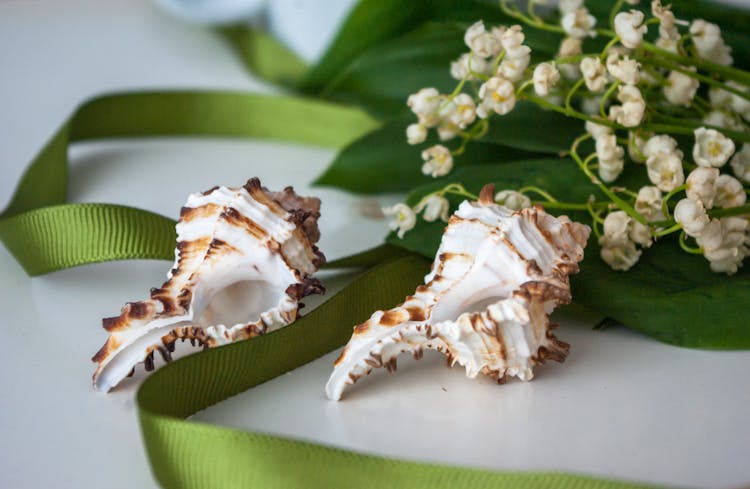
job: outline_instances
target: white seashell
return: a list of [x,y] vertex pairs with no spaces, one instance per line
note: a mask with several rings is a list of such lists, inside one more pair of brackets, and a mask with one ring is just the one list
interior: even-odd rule
[[311,276],[326,259],[315,245],[319,238],[318,224],[320,199],[299,197],[290,186],[280,192],[269,192],[255,177],[239,188],[215,187],[207,192],[190,195],[176,227],[178,237],[175,253],[175,263],[161,288],[151,290],[151,299],[126,304],[119,316],[103,319],[103,327],[110,333],[107,341],[92,360],[99,364],[92,378],[97,389],[108,391],[133,372],[138,363],[145,362],[146,370],[154,369],[154,352],[158,350],[166,362],[170,360],[176,340],[188,340],[208,348],[256,336],[288,325],[297,318],[301,297],[325,291],[319,281]]
[[536,207],[513,211],[493,202],[493,185],[486,185],[478,202],[464,201],[450,220],[444,234],[431,271],[413,295],[407,297],[403,304],[387,311],[376,311],[368,321],[355,327],[351,339],[338,359],[326,387],[328,398],[339,400],[344,388],[379,366],[395,371],[397,355],[410,351],[418,360],[427,348],[447,354],[449,366],[457,363],[465,367],[467,375],[473,379],[479,372],[488,375],[501,383],[509,376],[529,381],[533,376],[532,367],[548,359],[563,362],[570,346],[556,339],[550,330],[558,325],[549,322],[549,315],[556,306],[571,301],[568,274],[577,272],[590,231],[587,226],[572,222],[565,216],[557,218]]

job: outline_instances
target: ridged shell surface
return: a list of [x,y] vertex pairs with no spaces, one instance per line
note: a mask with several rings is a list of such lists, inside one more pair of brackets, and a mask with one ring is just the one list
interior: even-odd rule
[[532,367],[550,359],[563,362],[570,346],[554,337],[551,331],[556,325],[549,320],[549,315],[556,306],[571,301],[568,275],[577,271],[590,230],[587,226],[570,221],[566,216],[554,217],[539,207],[513,211],[494,203],[491,197],[494,187],[486,186],[477,202],[464,201],[449,221],[430,272],[421,286],[400,305],[390,310],[375,312],[368,321],[354,327],[353,335],[338,359],[326,387],[328,398],[339,400],[344,389],[375,368],[383,367],[395,371],[397,355],[409,351],[419,359],[425,349],[437,350],[447,355],[449,365],[456,363],[463,365],[469,378],[483,373],[502,383],[509,376],[529,381],[533,376]]
[[239,188],[215,187],[206,192],[190,195],[176,227],[177,239],[174,264],[162,286],[151,290],[150,299],[126,304],[119,316],[103,319],[103,327],[109,334],[107,341],[92,360],[97,363],[93,384],[100,390],[108,391],[133,372],[135,366],[143,361],[147,370],[154,369],[154,353],[159,352],[165,361],[169,361],[177,340],[188,340],[194,345],[212,347],[256,336],[288,325],[297,318],[301,298],[309,294],[324,292],[321,283],[311,276],[326,259],[314,244],[319,240],[318,224],[320,201],[316,198],[299,197],[290,186],[280,192],[269,192],[255,177]]

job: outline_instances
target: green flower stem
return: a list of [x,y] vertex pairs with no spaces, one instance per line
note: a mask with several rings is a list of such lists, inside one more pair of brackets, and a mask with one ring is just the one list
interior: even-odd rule
[[565,109],[570,112],[574,112],[571,106],[571,102],[574,95],[586,81],[582,77],[572,86],[567,95],[565,101]]
[[620,41],[620,37],[618,36],[614,36],[605,46],[602,51],[598,56],[601,60],[605,60],[608,51]]
[[609,99],[617,88],[618,88],[620,84],[619,80],[616,80],[607,90],[602,97],[600,103],[600,113],[603,118],[607,118],[606,109],[606,104]]
[[[693,135],[694,129],[701,127],[705,127],[710,129],[714,129],[722,133],[732,139],[741,141],[745,143],[750,143],[750,134],[713,125],[705,124],[701,121],[687,119],[683,119],[667,116],[660,113],[655,114],[659,121],[663,121],[669,123],[669,125],[654,123],[645,124],[641,126],[643,129],[650,130],[654,132],[671,132],[689,135]],[[677,126],[682,124],[682,127]]]
[[709,77],[697,72],[692,71],[681,66],[681,65],[651,57],[647,58],[640,57],[636,58],[643,63],[649,63],[653,65],[681,73],[696,79],[705,84],[716,87],[746,99],[746,100],[750,100],[750,93],[747,93],[732,87],[722,82]]
[[687,244],[685,240],[686,238],[686,234],[683,229],[679,236],[679,244],[682,249],[688,253],[693,254],[703,254],[703,251],[699,248],[695,248],[691,247]]
[[[627,202],[613,192],[594,175],[578,154],[577,150],[580,143],[590,138],[592,136],[587,133],[577,138],[571,147],[571,155],[578,164],[581,169],[592,182],[612,201],[622,210],[626,212],[630,217],[647,226],[648,224],[644,217],[639,213]],[[588,157],[586,161],[590,161]]]
[[587,204],[581,204],[562,202],[536,201],[531,202],[536,205],[537,204],[549,209],[574,210],[588,210]]
[[522,84],[516,91],[516,95],[515,93],[516,98],[520,98],[524,90],[530,86],[533,86],[533,80],[528,80]]
[[[698,58],[681,56],[660,48],[648,42],[644,42],[641,47],[644,51],[655,54],[667,59],[683,64],[694,66],[702,70],[716,73],[727,79],[736,81],[746,86],[750,85],[750,73],[743,70],[722,65]],[[606,32],[600,32],[606,36]],[[615,33],[608,32],[610,35]]]
[[676,44],[676,47],[681,56],[686,56],[686,51],[684,45],[685,41],[692,38],[692,34],[688,33],[683,34],[678,40]]
[[665,195],[662,201],[661,209],[664,216],[671,219],[671,215],[669,211],[669,207],[668,203],[671,198],[678,193],[683,191],[687,189],[687,184],[677,187]]
[[565,31],[560,27],[545,23],[542,18],[533,19],[523,14],[521,11],[514,7],[512,8],[508,6],[508,0],[501,0],[500,3],[501,10],[507,15],[520,21],[530,26],[543,30],[565,35]]
[[478,200],[478,196],[466,190],[461,184],[455,183],[449,184],[441,190],[435,192],[432,194],[443,196],[447,193],[460,196],[465,197],[472,200]]
[[745,204],[745,205],[736,207],[728,208],[720,208],[712,209],[707,212],[710,217],[718,218],[750,214],[750,204]]
[[519,193],[535,193],[541,196],[551,203],[558,203],[559,201],[547,192],[537,187],[533,186],[526,186],[518,190]]
[[624,0],[617,0],[613,6],[610,12],[609,19],[609,24],[612,29],[616,28],[615,27],[614,25],[615,17],[623,5],[624,4]]
[[678,223],[670,227],[661,231],[656,232],[652,232],[652,236],[657,237],[662,237],[675,232],[682,229],[682,225]]

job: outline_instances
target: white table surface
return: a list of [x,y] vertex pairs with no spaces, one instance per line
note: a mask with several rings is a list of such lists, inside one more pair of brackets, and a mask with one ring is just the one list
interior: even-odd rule
[[[746,420],[750,397],[750,352],[719,352],[688,350],[664,345],[617,326],[600,333],[589,329],[597,317],[574,311],[564,314],[558,336],[573,345],[567,363],[540,368],[533,383],[512,382],[500,387],[485,379],[467,380],[460,369],[446,369],[440,355],[427,355],[420,363],[404,358],[396,375],[376,374],[359,382],[341,403],[326,401],[323,390],[335,353],[196,415],[203,421],[285,435],[378,454],[497,469],[558,470],[692,487],[736,487],[750,483],[750,426]],[[86,266],[29,279],[4,247],[0,247],[0,309],[3,313],[0,362],[0,488],[155,488],[142,446],[132,399],[140,376],[109,396],[92,390],[90,357],[106,338],[99,318],[117,314],[124,302],[145,298],[149,287],[160,284],[170,264],[156,261],[130,261]],[[146,1],[95,2],[91,1],[0,2],[0,205],[5,206],[24,167],[62,121],[83,99],[105,91],[161,87],[236,89],[269,92],[271,88],[248,75],[224,44],[208,30],[171,20]],[[186,140],[154,140],[138,142],[78,145],[72,150],[71,199],[76,202],[111,202],[137,206],[175,217],[187,194],[219,184],[239,184],[255,174],[271,189],[290,184],[323,198],[322,247],[333,258],[377,244],[385,232],[383,222],[362,217],[362,210],[375,202],[329,189],[311,189],[309,183],[335,155],[331,150],[259,141]]]

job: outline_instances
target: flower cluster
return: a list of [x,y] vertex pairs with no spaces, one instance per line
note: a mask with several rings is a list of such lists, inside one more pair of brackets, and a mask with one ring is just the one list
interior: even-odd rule
[[[468,142],[483,138],[493,117],[507,115],[521,99],[585,122],[585,133],[572,142],[570,156],[599,191],[586,202],[560,202],[542,189],[528,186],[520,190],[506,189],[494,196],[497,203],[516,209],[539,203],[559,209],[586,209],[591,215],[603,260],[616,270],[629,270],[655,242],[674,233],[685,252],[704,255],[713,271],[734,274],[750,252],[750,206],[746,204],[750,176],[750,91],[745,84],[750,78],[746,72],[732,68],[732,53],[718,26],[699,18],[690,22],[678,19],[669,7],[656,0],[651,1],[651,18],[638,10],[619,11],[623,3],[635,4],[639,1],[616,2],[610,17],[610,29],[601,28],[581,0],[559,1],[559,24],[546,23],[533,9],[536,0],[530,0],[527,14],[501,0],[501,8],[520,25],[486,27],[481,20],[468,28],[463,39],[469,50],[451,64],[450,73],[459,82],[452,94],[441,94],[434,88],[425,88],[410,96],[407,103],[419,120],[406,129],[408,144],[423,144],[429,129],[435,129],[442,143],[460,137],[461,144],[453,151],[441,143],[423,150],[423,173],[435,177],[447,176]],[[415,226],[420,212],[426,221],[447,220],[450,207],[446,194],[472,197],[460,184],[453,183],[422,198],[413,208],[401,203],[386,211],[398,217],[392,224],[400,236]],[[556,57],[533,64],[521,23],[562,34]],[[631,190],[618,183],[624,173],[641,172],[650,184]],[[585,39],[601,36],[609,40],[601,52],[585,52]],[[585,140],[593,141],[593,153],[585,156],[579,153]],[[692,138],[690,149],[685,138]]]

